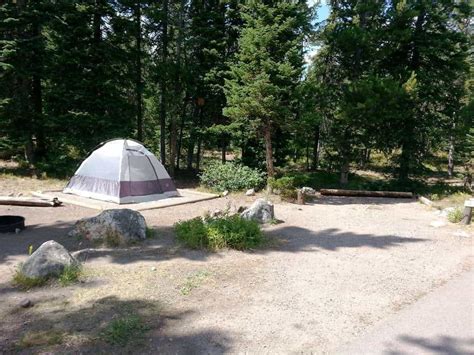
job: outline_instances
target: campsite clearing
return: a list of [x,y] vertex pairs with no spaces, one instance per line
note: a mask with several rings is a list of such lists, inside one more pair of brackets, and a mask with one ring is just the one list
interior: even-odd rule
[[[308,205],[301,206],[285,203],[275,204],[276,217],[285,222],[264,228],[269,241],[263,248],[249,252],[227,251],[212,253],[184,249],[175,243],[172,225],[177,221],[201,215],[208,210],[223,209],[231,202],[238,205],[249,205],[257,197],[233,196],[143,212],[149,226],[155,228],[155,237],[131,248],[83,250],[77,239],[65,237],[77,218],[95,215],[97,211],[68,204],[54,209],[0,206],[0,213],[26,216],[27,229],[19,234],[0,234],[0,292],[2,299],[0,306],[0,352],[32,346],[27,340],[35,339],[41,344],[27,349],[92,353],[100,346],[103,351],[128,350],[139,352],[186,353],[257,352],[329,352],[367,332],[372,325],[399,311],[452,278],[473,266],[472,229],[449,224],[435,229],[429,225],[435,217],[433,210],[413,200],[374,198],[323,197]],[[29,245],[36,247],[48,239],[55,239],[86,260],[82,282],[68,287],[48,286],[23,293],[10,285],[16,265],[26,259]],[[110,343],[101,335],[117,323],[137,326],[143,336],[124,346]],[[26,296],[34,303],[33,308],[21,309],[19,304]],[[461,228],[472,237],[459,237],[456,233]]]

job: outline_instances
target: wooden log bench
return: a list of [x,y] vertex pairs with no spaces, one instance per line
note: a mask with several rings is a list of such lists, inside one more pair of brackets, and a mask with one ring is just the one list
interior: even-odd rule
[[463,217],[461,221],[462,224],[468,225],[471,223],[472,215],[472,211],[474,207],[474,199],[468,199],[470,200],[466,200],[464,204],[464,208]]

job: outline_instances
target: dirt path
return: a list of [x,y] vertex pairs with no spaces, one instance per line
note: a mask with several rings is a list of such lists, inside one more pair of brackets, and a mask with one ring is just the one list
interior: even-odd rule
[[[26,295],[37,304],[28,310],[18,309],[18,303],[25,295],[9,285],[14,266],[25,258],[28,245],[51,239],[64,243],[70,250],[80,250],[82,246],[64,236],[77,218],[95,214],[92,210],[70,206],[54,209],[0,207],[0,214],[15,213],[25,215],[31,227],[18,235],[0,235],[0,349],[12,349],[25,334],[53,328],[65,334],[60,344],[44,347],[52,351],[70,351],[96,352],[99,347],[105,351],[113,351],[114,347],[103,343],[98,334],[111,319],[129,312],[140,314],[150,329],[140,344],[114,349],[121,352],[168,353],[277,352],[281,353],[304,352],[328,353],[363,334],[373,324],[399,311],[461,272],[470,269],[474,262],[472,244],[472,229],[464,229],[471,237],[456,237],[457,226],[450,225],[440,228],[429,227],[435,215],[424,206],[412,201],[380,199],[324,198],[311,205],[276,204],[276,215],[283,223],[265,228],[270,241],[266,247],[252,252],[226,251],[214,254],[180,248],[173,241],[172,224],[178,220],[200,215],[206,211],[224,207],[231,199],[237,204],[250,204],[253,198],[235,197],[144,212],[148,224],[155,227],[157,237],[146,242],[144,246],[125,250],[98,250],[86,253],[86,276],[83,283],[65,288],[54,286],[32,291]],[[22,346],[21,350],[27,352],[36,349]]]

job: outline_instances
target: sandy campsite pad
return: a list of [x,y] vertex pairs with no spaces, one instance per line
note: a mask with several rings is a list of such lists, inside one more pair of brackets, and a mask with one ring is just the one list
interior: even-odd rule
[[111,202],[102,201],[75,195],[63,193],[61,190],[56,190],[33,192],[31,193],[35,196],[43,198],[57,198],[64,203],[77,205],[98,210],[117,209],[130,209],[138,211],[163,208],[214,199],[219,197],[219,195],[209,193],[199,192],[194,190],[184,189],[177,189],[180,196],[153,201],[129,204],[118,204]]
[[[155,236],[138,245],[126,248],[86,248],[79,240],[66,236],[78,219],[95,215],[99,211],[70,204],[55,208],[10,206],[0,206],[0,213],[25,216],[27,227],[21,234],[0,234],[0,353],[10,353],[20,349],[19,353],[135,353],[146,354],[299,353],[334,354],[342,346],[364,335],[380,322],[396,314],[454,277],[471,269],[474,265],[472,232],[470,228],[449,224],[435,228],[429,225],[437,217],[433,210],[413,200],[374,198],[321,197],[304,206],[275,201],[275,216],[283,222],[263,227],[268,243],[257,249],[246,251],[223,250],[217,253],[183,247],[176,239],[173,226],[178,221],[200,216],[216,209],[224,210],[228,205],[249,206],[257,197],[240,194],[195,203],[142,212],[148,226],[154,230]],[[81,282],[65,287],[53,284],[26,292],[14,287],[11,281],[17,266],[26,260],[29,246],[37,247],[50,238],[56,240],[74,254],[84,255],[84,274]],[[103,330],[115,319],[123,318],[130,314],[138,315],[148,329],[139,343],[130,343],[127,347],[111,346],[102,339]],[[18,305],[26,297],[35,305],[24,310]],[[35,347],[30,340],[40,335],[44,345]],[[416,353],[430,352],[427,348],[418,348]],[[460,228],[467,236],[458,236]]]

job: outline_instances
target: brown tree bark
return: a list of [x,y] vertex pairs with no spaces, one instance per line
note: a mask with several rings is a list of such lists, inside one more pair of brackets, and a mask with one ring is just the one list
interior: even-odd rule
[[264,136],[266,152],[266,163],[267,173],[268,177],[273,177],[275,174],[273,160],[272,134],[272,129],[271,120],[267,119],[264,126]]
[[[161,79],[160,86],[160,156],[162,164],[166,164],[166,113],[167,115],[166,106],[166,77],[164,74]],[[168,0],[163,0],[163,9],[162,32],[162,64],[165,65],[168,59]]]
[[143,87],[142,74],[141,47],[142,37],[141,14],[141,2],[142,1],[138,0],[135,7],[135,13],[136,49],[135,47],[136,53],[136,110],[137,132],[137,139],[142,142],[143,139],[143,106],[142,93]]
[[320,129],[319,124],[315,129],[314,133],[313,144],[313,149],[312,166],[312,170],[317,170],[317,169],[319,165],[319,155],[320,135]]

